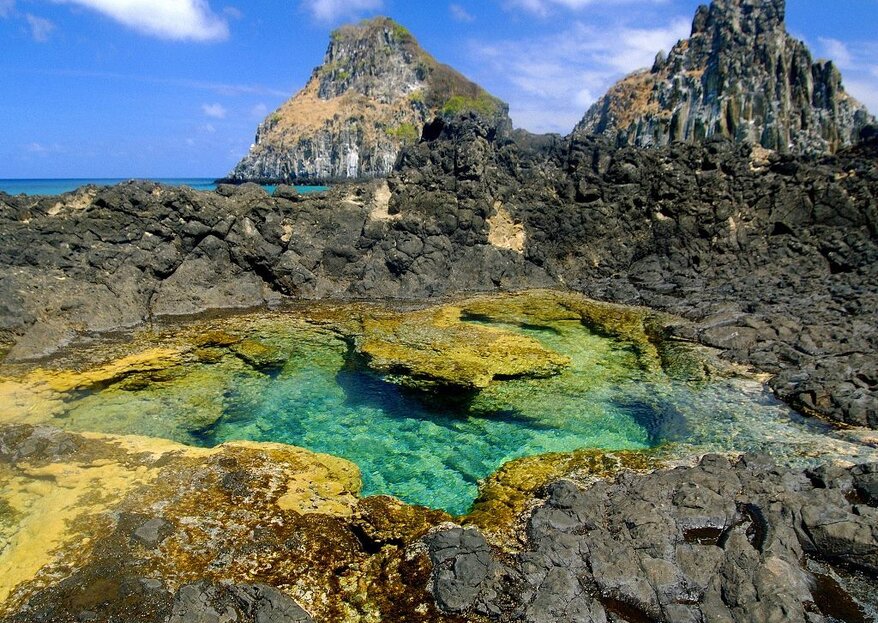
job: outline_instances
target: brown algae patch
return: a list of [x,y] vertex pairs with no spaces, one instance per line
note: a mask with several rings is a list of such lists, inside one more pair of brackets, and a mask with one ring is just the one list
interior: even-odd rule
[[278,444],[235,443],[208,450],[142,438],[71,434],[56,430],[6,426],[0,430],[3,517],[14,512],[15,528],[0,555],[1,616],[47,606],[76,618],[80,611],[113,607],[105,598],[127,583],[150,577],[170,594],[181,586],[204,579],[242,583],[266,583],[285,591],[319,620],[361,622],[387,620],[456,621],[438,613],[428,592],[431,567],[427,556],[415,543],[431,528],[451,518],[443,512],[405,505],[389,497],[359,499],[360,480],[358,467],[344,460]]

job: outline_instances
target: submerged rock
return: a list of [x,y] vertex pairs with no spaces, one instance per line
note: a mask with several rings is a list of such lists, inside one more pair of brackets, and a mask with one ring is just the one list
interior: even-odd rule
[[377,313],[362,318],[362,334],[354,339],[356,352],[364,358],[369,368],[383,375],[389,380],[414,389],[478,391],[487,387],[492,381],[525,377],[538,378],[556,375],[569,363],[569,359],[544,347],[534,339],[498,329],[460,322],[460,308],[448,306],[436,309],[396,314]]

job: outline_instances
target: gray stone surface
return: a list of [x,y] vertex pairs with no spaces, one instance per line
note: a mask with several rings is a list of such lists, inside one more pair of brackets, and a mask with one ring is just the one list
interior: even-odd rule
[[825,594],[826,589],[804,565],[807,556],[874,574],[878,537],[878,509],[849,500],[845,492],[852,477],[877,470],[875,465],[821,470],[831,478],[773,467],[765,457],[747,456],[732,464],[722,456],[705,456],[697,467],[662,470],[646,475],[623,473],[612,482],[598,481],[584,487],[566,479],[553,484],[528,519],[525,549],[511,560],[490,552],[476,531],[453,528],[432,534],[426,541],[434,562],[434,591],[439,605],[448,612],[483,613],[503,621],[576,621],[761,622],[765,621],[816,622],[831,614],[826,602],[843,598],[863,618],[866,611],[846,594]]
[[205,581],[179,588],[175,596],[172,611],[168,623],[312,623],[312,618],[291,599],[274,588],[264,585],[247,586],[228,584],[212,584]]

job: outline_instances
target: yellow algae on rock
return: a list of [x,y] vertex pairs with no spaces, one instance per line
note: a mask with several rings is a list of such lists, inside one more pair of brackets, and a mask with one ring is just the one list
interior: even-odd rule
[[679,320],[670,315],[645,308],[628,306],[592,300],[574,293],[542,290],[519,293],[479,297],[459,303],[465,318],[520,325],[535,324],[551,327],[553,323],[568,320],[576,320],[595,333],[617,339],[626,344],[638,356],[638,365],[644,370],[652,372],[664,371],[687,378],[704,379],[705,371],[701,359],[688,344],[666,339],[663,332],[665,326]]
[[[96,531],[109,520],[97,516],[106,513],[129,492],[138,486],[148,484],[158,472],[145,466],[129,467],[113,461],[101,461],[92,463],[55,463],[39,467],[22,466],[15,470],[0,464],[0,482],[2,486],[2,499],[16,514],[16,524],[0,554],[0,603],[4,602],[19,583],[34,579],[41,570],[53,563],[69,567],[83,562],[84,551],[79,546],[94,538],[95,534],[70,529],[73,524],[88,524]],[[58,578],[56,574],[49,573],[46,579]]]
[[559,479],[567,477],[580,479],[611,476],[623,470],[645,471],[657,468],[661,464],[649,452],[634,452],[628,451],[604,452],[597,450],[584,449],[569,453],[554,453],[521,458],[506,463],[497,471],[480,483],[479,494],[470,513],[463,518],[464,524],[478,526],[492,542],[499,547],[509,549],[514,547],[519,526],[517,522],[533,501],[538,490]]
[[24,381],[37,385],[44,385],[53,391],[62,392],[85,390],[115,382],[135,373],[163,370],[183,362],[181,350],[165,348],[153,348],[123,357],[101,366],[83,371],[37,369],[28,375]]
[[277,499],[277,505],[283,510],[297,512],[301,514],[318,513],[349,517],[357,503],[362,484],[359,468],[354,463],[335,456],[313,452],[301,448],[279,444],[244,442],[235,442],[222,445],[223,452],[234,454],[239,449],[264,455],[266,459],[281,466],[286,476],[285,491]]
[[[107,555],[106,547],[135,548],[131,551],[110,551],[111,557],[139,555],[138,569],[152,569],[177,584],[208,577],[244,581],[269,573],[276,560],[288,556],[284,543],[296,533],[315,541],[302,555],[329,556],[332,549],[322,526],[346,532],[345,523],[357,513],[361,483],[358,467],[346,460],[280,444],[230,443],[212,449],[192,448],[168,441],[145,438],[66,433],[52,428],[0,427],[0,533],[5,539],[0,554],[0,615],[40,589],[93,564],[98,574],[106,563],[94,560]],[[126,517],[154,517],[163,527],[162,547],[154,550],[137,545],[139,536],[119,538],[119,521]],[[254,530],[261,530],[265,549],[249,550]],[[310,515],[324,517],[314,522],[303,519]],[[352,536],[349,549],[359,547]],[[287,535],[279,540],[276,529]],[[214,573],[206,570],[213,563]]]
[[354,338],[356,351],[363,356],[371,369],[388,376],[388,380],[419,389],[454,387],[470,390],[485,389],[493,380],[526,377],[548,377],[559,373],[569,362],[568,358],[544,347],[536,340],[501,329],[461,322],[461,309],[455,306],[401,313],[376,313],[363,316],[361,334]]

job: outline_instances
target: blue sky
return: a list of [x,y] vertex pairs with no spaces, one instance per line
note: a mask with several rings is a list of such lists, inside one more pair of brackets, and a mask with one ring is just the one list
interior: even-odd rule
[[[614,81],[632,69],[651,64],[655,53],[687,35],[698,0],[469,0],[418,2],[405,0],[164,0],[0,0],[0,178],[69,177],[214,177],[224,175],[246,153],[259,121],[305,84],[313,68],[321,63],[330,31],[341,23],[376,14],[388,14],[407,26],[426,49],[510,103],[514,124],[535,131],[569,132],[588,107]],[[787,29],[807,42],[815,56],[834,59],[842,68],[848,90],[878,113],[878,0],[787,0]]]

